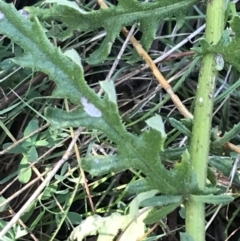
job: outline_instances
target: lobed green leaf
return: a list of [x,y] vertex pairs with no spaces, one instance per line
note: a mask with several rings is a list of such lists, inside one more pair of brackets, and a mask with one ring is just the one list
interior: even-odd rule
[[[187,152],[183,156],[182,162],[176,164],[175,168],[167,171],[161,161],[159,154],[163,146],[164,139],[159,131],[154,128],[144,132],[138,137],[132,134],[128,133],[121,121],[116,104],[109,100],[98,97],[90,87],[86,83],[83,74],[83,70],[78,58],[74,52],[67,53],[68,57],[62,53],[61,49],[53,46],[46,36],[38,19],[34,17],[32,22],[22,16],[13,6],[0,1],[0,10],[5,15],[0,21],[0,33],[7,36],[24,50],[24,54],[18,58],[14,58],[13,61],[24,67],[34,68],[47,74],[58,85],[53,96],[68,98],[75,104],[80,104],[80,107],[70,113],[59,109],[49,108],[45,111],[46,116],[55,128],[68,127],[77,127],[82,126],[91,129],[96,129],[101,131],[117,144],[119,152],[112,166],[110,166],[106,158],[106,165],[102,162],[102,172],[106,171],[108,167],[114,170],[125,168],[130,166],[140,170],[146,175],[146,184],[149,189],[153,189],[160,190],[162,194],[177,195],[182,193],[187,194],[191,192],[192,188],[196,186],[191,184],[193,175]],[[120,0],[119,5],[108,10],[93,11],[96,15],[90,13],[81,15],[80,11],[71,12],[75,10],[68,7],[55,5],[49,10],[35,10],[43,13],[43,19],[52,11],[68,11],[63,14],[58,15],[61,21],[67,21],[69,17],[74,19],[75,25],[96,28],[96,26],[107,26],[107,31],[109,35],[116,37],[116,32],[112,27],[113,21],[107,21],[111,15],[114,20],[114,27],[119,31],[121,25],[129,24],[136,21],[136,16],[141,16],[137,18],[143,24],[143,29],[153,20],[152,16],[158,16],[154,21],[158,20],[167,13],[177,10],[180,11],[193,4],[193,0],[178,1],[174,0],[170,1],[157,1],[153,3],[142,3],[135,1]],[[77,23],[76,19],[81,19],[82,24]],[[149,32],[144,30],[146,35]],[[139,15],[135,10],[139,10]],[[151,12],[151,17],[147,19]],[[67,16],[66,13],[72,13]],[[52,17],[56,17],[53,13]]]
[[141,207],[150,206],[163,206],[168,205],[174,203],[178,203],[182,201],[183,201],[183,200],[182,196],[169,196],[165,195],[163,196],[156,196],[143,200],[140,204]]
[[67,25],[67,29],[57,36],[62,40],[64,40],[72,36],[74,31],[90,31],[104,27],[106,31],[106,36],[101,45],[90,57],[88,61],[89,63],[94,64],[105,61],[111,49],[113,43],[118,36],[122,27],[131,25],[132,24],[138,22],[140,23],[140,29],[143,34],[141,42],[146,51],[148,50],[154,38],[160,22],[165,18],[175,15],[180,22],[179,26],[182,25],[183,19],[187,10],[196,3],[200,1],[196,0],[157,0],[153,2],[140,2],[136,0],[119,0],[117,6],[112,6],[107,9],[92,10],[88,12],[68,6],[60,4],[55,4],[49,9],[42,9],[31,7],[26,8],[34,18],[36,16],[41,20],[55,20],[60,21]]
[[216,195],[210,194],[208,195],[191,195],[190,198],[195,201],[198,202],[206,203],[211,204],[219,205],[220,204],[227,204],[233,201],[234,199],[234,198],[228,195],[223,194],[221,195]]

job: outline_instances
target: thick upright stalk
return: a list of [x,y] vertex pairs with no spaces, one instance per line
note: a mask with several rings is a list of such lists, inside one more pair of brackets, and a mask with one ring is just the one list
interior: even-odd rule
[[[212,117],[213,101],[215,87],[215,83],[217,75],[215,58],[215,54],[210,53],[203,56],[202,66],[200,72],[197,92],[195,102],[194,121],[192,134],[190,154],[191,154],[192,164],[197,177],[198,184],[200,188],[204,188],[205,186],[207,170],[210,139],[210,133]],[[221,37],[224,25],[224,6],[225,0],[207,0],[206,32],[205,37],[209,44],[216,44]],[[205,205],[194,201],[190,198],[186,205],[186,230],[194,239],[194,241],[205,241]]]

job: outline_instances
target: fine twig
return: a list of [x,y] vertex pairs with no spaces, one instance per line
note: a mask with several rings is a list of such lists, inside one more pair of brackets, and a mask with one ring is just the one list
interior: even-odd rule
[[[131,28],[131,29],[128,34],[126,39],[125,40],[124,44],[123,44],[119,53],[112,66],[112,67],[109,72],[105,80],[106,81],[110,81],[111,78],[120,60],[122,55],[123,55],[125,48],[126,48],[130,38],[132,35],[135,29],[136,24],[134,24]],[[101,88],[98,93],[98,94],[100,97],[103,91],[102,88]]]
[[[178,44],[165,53],[163,54],[153,61],[156,64],[162,62],[162,61],[167,59],[172,53],[181,47],[188,42],[190,42],[192,38],[193,38],[200,33],[205,29],[205,24],[204,24],[186,38],[183,40]],[[138,69],[137,69],[126,75],[125,75],[118,79],[117,84],[120,84],[126,80],[149,68],[150,66],[147,64],[145,64],[145,65]]]

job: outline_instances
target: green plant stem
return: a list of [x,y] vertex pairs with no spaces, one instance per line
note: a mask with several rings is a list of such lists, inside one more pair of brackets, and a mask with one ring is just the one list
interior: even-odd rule
[[[210,133],[212,118],[213,100],[215,88],[215,82],[217,75],[215,57],[215,53],[208,53],[203,58],[202,65],[199,76],[199,83],[195,101],[194,121],[192,135],[190,152],[193,168],[196,174],[199,187],[204,190],[206,181],[210,139]],[[205,37],[209,44],[216,44],[220,39],[223,31],[224,23],[224,0],[212,0],[207,2],[206,30]],[[186,204],[186,232],[193,237],[194,241],[205,241],[205,204],[193,201],[190,197]]]

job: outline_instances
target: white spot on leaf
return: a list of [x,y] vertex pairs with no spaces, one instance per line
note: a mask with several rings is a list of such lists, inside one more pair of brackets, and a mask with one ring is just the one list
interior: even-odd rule
[[224,60],[222,56],[223,55],[217,54],[215,55],[216,67],[215,65],[216,70],[220,71],[223,70],[224,66]]
[[99,163],[99,159],[95,158],[94,161],[94,162],[98,164]]
[[101,117],[102,115],[101,111],[97,108],[84,97],[81,97],[80,99],[81,103],[83,106],[85,111],[92,117]]
[[4,13],[0,12],[0,20],[4,18],[5,17]]
[[30,18],[29,17],[29,13],[24,9],[20,9],[22,10],[19,10],[19,13],[26,19]]
[[199,99],[200,104],[201,103],[203,102],[203,98],[201,96]]

